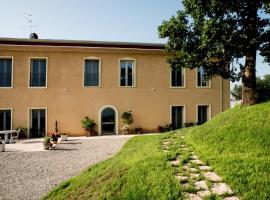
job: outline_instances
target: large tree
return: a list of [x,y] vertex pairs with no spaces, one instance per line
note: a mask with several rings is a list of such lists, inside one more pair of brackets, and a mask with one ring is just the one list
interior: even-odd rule
[[[263,78],[259,77],[256,78],[257,91],[258,95],[258,102],[262,102],[269,101],[270,99],[270,74],[265,74]],[[242,85],[234,85],[234,87],[232,91],[231,90],[232,97],[236,100],[241,100],[242,98]]]
[[183,67],[192,69],[201,66],[204,68],[209,79],[219,75],[224,78],[234,81],[242,79],[243,89],[243,104],[253,104],[257,103],[256,79],[256,56],[258,51],[264,57],[266,62],[270,63],[270,16],[270,0],[183,0],[184,9],[179,11],[169,21],[164,21],[159,28],[160,38],[168,38],[166,49],[169,54],[167,60],[172,67],[177,68]]

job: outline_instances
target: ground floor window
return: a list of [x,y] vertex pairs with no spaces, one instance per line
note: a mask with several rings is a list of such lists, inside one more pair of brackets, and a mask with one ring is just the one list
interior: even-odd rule
[[198,123],[199,125],[204,123],[208,121],[209,117],[209,106],[207,105],[200,105],[197,107],[198,111],[197,109],[198,117]]
[[182,106],[172,106],[171,109],[171,122],[174,129],[178,129],[183,127],[183,115],[184,107]]
[[46,133],[46,109],[30,109],[30,133],[29,137],[32,138],[36,138],[45,137]]
[[11,128],[11,111],[10,109],[6,109],[4,110],[0,110],[0,130],[10,130]]

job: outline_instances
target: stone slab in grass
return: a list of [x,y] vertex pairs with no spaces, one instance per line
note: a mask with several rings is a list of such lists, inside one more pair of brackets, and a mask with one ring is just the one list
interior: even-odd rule
[[196,160],[200,158],[196,155],[192,155],[191,158],[191,159]]
[[195,194],[189,193],[185,193],[185,198],[188,200],[203,200],[201,197]]
[[227,184],[223,183],[217,183],[213,184],[213,185],[211,189],[212,192],[218,195],[231,194],[233,193],[231,189]]
[[239,200],[239,198],[235,196],[231,196],[233,197],[227,197],[222,200]]
[[205,172],[204,174],[205,178],[213,182],[217,182],[222,180],[220,176],[219,176],[214,172]]
[[167,141],[163,142],[163,145],[167,145],[171,143],[170,141]]
[[200,177],[200,174],[190,174],[190,177],[194,179],[196,179]]
[[188,165],[185,165],[181,168],[184,170],[188,170],[189,169]]
[[201,160],[197,159],[193,160],[191,160],[191,162],[197,165],[203,165],[203,162]]
[[204,198],[211,195],[211,192],[208,190],[201,190],[203,191],[198,191],[197,194],[199,196],[203,198]]
[[198,166],[200,170],[205,171],[209,171],[213,169],[209,166]]
[[179,166],[179,159],[174,160],[170,161],[171,165],[176,167]]
[[196,189],[199,190],[209,190],[209,189],[205,180],[201,181],[199,181],[194,183]]
[[194,168],[190,168],[189,171],[192,172],[198,172],[198,169]]
[[176,177],[179,181],[184,182],[182,181],[187,181],[188,179],[188,177],[187,176],[177,175],[176,174]]

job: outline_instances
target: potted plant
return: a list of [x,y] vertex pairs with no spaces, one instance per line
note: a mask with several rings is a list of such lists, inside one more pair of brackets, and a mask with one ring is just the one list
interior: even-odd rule
[[5,142],[4,144],[0,138],[0,152],[4,152],[5,150]]
[[121,129],[123,134],[129,134],[130,130],[130,124],[134,123],[133,122],[133,118],[132,111],[126,111],[128,112],[123,112],[121,116],[122,120],[124,124],[124,125]]
[[61,133],[61,141],[67,141],[67,137],[68,137],[66,133]]
[[96,131],[95,130],[96,124],[93,119],[90,119],[90,118],[86,116],[87,117],[85,117],[81,120],[82,128],[84,128],[87,137],[91,136],[95,136],[96,135]]
[[44,137],[44,149],[46,150],[50,150],[48,149],[52,148],[51,138],[49,137]]
[[140,127],[138,127],[134,129],[135,133],[138,134],[142,134],[143,133],[143,129]]

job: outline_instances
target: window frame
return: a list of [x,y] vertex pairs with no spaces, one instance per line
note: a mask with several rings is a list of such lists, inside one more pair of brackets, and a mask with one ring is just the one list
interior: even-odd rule
[[[91,57],[87,57],[83,59],[83,67],[82,82],[82,87],[85,88],[100,88],[101,86],[101,71],[102,73],[101,68],[101,59],[100,57],[90,56]],[[85,86],[85,61],[87,60],[99,60],[99,82],[98,86]]]
[[10,110],[11,114],[10,125],[12,131],[13,129],[13,108],[8,107],[6,108],[2,108],[1,106],[0,111],[5,110]]
[[184,116],[182,116],[183,122],[183,127],[182,128],[186,127],[185,126],[186,120],[186,105],[184,104],[174,104],[170,105],[170,114],[169,112],[170,116],[170,124],[172,124],[172,108],[175,107],[183,107],[183,111],[182,115]]
[[183,86],[172,86],[172,70],[173,70],[170,66],[170,73],[169,71],[170,75],[170,80],[168,81],[170,81],[169,85],[170,83],[170,88],[173,89],[181,89],[186,88],[186,68],[182,67],[182,77],[184,78],[183,82]]
[[212,105],[210,104],[196,104],[196,123],[198,123],[198,119],[199,119],[198,115],[199,111],[198,113],[199,109],[198,111],[199,106],[208,106],[207,115],[207,122],[211,120],[212,118]]
[[[48,87],[48,57],[29,57],[28,70],[28,88],[35,89],[44,89]],[[45,86],[31,86],[31,60],[35,60],[35,59],[37,60],[42,59],[46,60],[46,79],[45,84],[46,82]]]
[[31,114],[31,110],[38,109],[45,109],[45,137],[49,136],[48,135],[48,131],[47,133],[48,129],[47,130],[48,126],[48,108],[46,107],[28,107],[27,117],[28,121],[27,119],[28,128],[27,126],[28,130],[28,138],[30,138],[30,129],[31,125],[30,127],[31,118],[30,120]]
[[212,87],[210,78],[208,81],[209,82],[208,86],[199,86],[198,83],[198,70],[199,68],[198,67],[194,69],[197,69],[195,70],[196,72],[196,81],[195,85],[196,83],[196,88],[206,88],[207,89]]
[[[124,58],[120,58],[118,62],[118,87],[125,88],[136,88],[136,60],[135,58],[125,57]],[[134,69],[132,71],[132,84],[133,82],[132,86],[121,86],[121,61],[133,61],[134,65],[133,66]]]
[[14,68],[14,61],[13,56],[0,56],[0,59],[11,59],[11,71],[12,69],[11,76],[11,86],[7,87],[1,87],[0,85],[0,89],[13,89],[13,82]]

